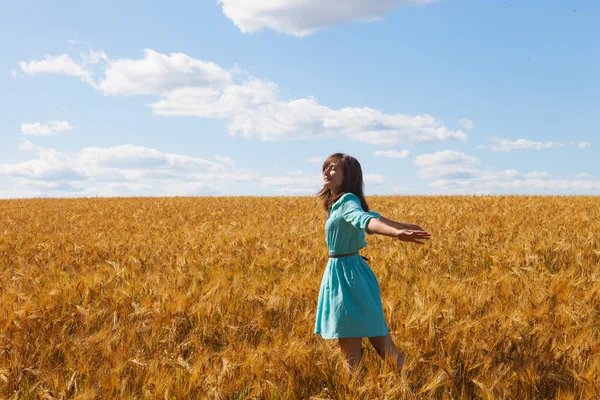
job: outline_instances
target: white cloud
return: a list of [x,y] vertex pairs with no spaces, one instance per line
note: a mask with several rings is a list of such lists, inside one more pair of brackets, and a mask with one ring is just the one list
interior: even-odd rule
[[463,153],[449,150],[445,150],[430,154],[425,154],[417,156],[413,163],[420,168],[419,174],[422,178],[429,179],[449,178],[460,179],[473,178],[476,174],[476,170],[472,167],[479,162],[478,158],[469,156]]
[[[40,147],[28,141],[22,141],[18,148],[22,151],[31,152],[37,157],[27,161],[10,164],[0,164],[0,178],[11,179],[15,184],[15,188],[8,190],[0,190],[0,197],[26,197],[55,196],[63,197],[108,196],[124,196],[223,195],[245,183],[255,187],[272,188],[284,194],[315,194],[322,187],[321,174],[305,177],[301,171],[283,171],[284,176],[263,176],[251,170],[235,167],[235,162],[229,157],[214,155],[214,161],[178,154],[165,153],[155,149],[127,144],[105,148],[91,147],[85,148],[73,154],[62,153],[55,149]],[[382,177],[374,175],[371,179],[375,185]]]
[[245,137],[269,141],[297,139],[308,139],[334,135],[339,136],[345,135],[351,140],[380,145],[413,144],[420,144],[454,140],[464,141],[468,138],[465,132],[448,130],[442,122],[429,115],[412,116],[403,114],[384,114],[371,108],[344,108],[336,110],[318,104],[314,97],[289,101],[274,101],[253,109],[238,110],[229,126],[230,135],[240,134]]
[[[230,135],[267,141],[310,139],[332,136],[345,136],[352,140],[381,145],[410,144],[421,144],[453,140],[466,141],[467,134],[459,130],[454,131],[447,128],[443,122],[429,115],[384,114],[380,111],[366,107],[346,107],[336,110],[320,104],[312,97],[287,100],[281,100],[278,85],[265,79],[258,79],[240,72],[240,68],[236,66],[230,72],[213,63],[202,61],[180,53],[166,55],[147,49],[143,59],[125,59],[111,60],[102,52],[90,51],[79,64],[68,56],[48,57],[42,61],[20,62],[21,68],[28,74],[45,73],[60,73],[80,77],[105,95],[152,95],[160,97],[157,101],[148,105],[154,113],[163,116],[196,116],[206,118],[221,118],[229,120],[228,131]],[[104,70],[104,78],[94,80],[88,65],[98,63]]]
[[88,45],[89,47],[89,43],[86,43],[88,42],[77,39],[71,39],[67,41],[68,44],[77,45],[83,44],[84,45]]
[[232,166],[236,163],[229,157],[217,155],[216,155],[214,156],[217,161],[225,165]]
[[501,192],[520,193],[533,193],[537,194],[550,193],[557,193],[566,194],[571,193],[600,192],[600,181],[581,179],[560,179],[556,178],[544,179],[532,179],[522,176],[511,179],[489,179],[484,173],[478,179],[468,180],[438,180],[431,185],[458,193],[497,193]]
[[459,124],[463,129],[470,130],[474,128],[474,123],[470,120],[466,118],[461,118],[458,122]]
[[472,157],[460,152],[448,150],[444,150],[431,154],[423,154],[416,157],[414,162],[416,166],[423,167],[451,165],[457,165],[468,166],[473,165],[479,162],[476,157]]
[[529,149],[536,150],[552,148],[560,148],[564,147],[564,143],[559,143],[548,141],[544,142],[532,141],[525,139],[521,139],[513,140],[493,137],[488,140],[494,143],[488,147],[493,151],[508,152],[516,150],[524,150]]
[[569,144],[576,146],[581,149],[589,148],[590,144],[589,142],[581,141],[579,142],[573,142]]
[[105,51],[96,51],[92,50],[88,53],[80,53],[80,57],[84,60],[84,62],[91,64],[97,64],[103,61],[107,62],[109,61],[107,55],[103,52]]
[[243,0],[217,0],[222,6],[224,14],[243,32],[255,32],[267,28],[301,37],[311,34],[323,28],[351,21],[371,21],[379,19],[392,10],[398,7],[413,4],[425,4],[432,3],[437,0],[329,0],[325,1],[315,0],[255,0],[251,1]]
[[374,154],[376,157],[397,158],[406,158],[410,156],[410,152],[407,150],[403,150],[399,152],[394,150],[390,150],[386,151],[375,151]]
[[545,172],[534,171],[532,172],[523,174],[524,178],[529,179],[550,179],[551,177],[551,175],[549,173]]
[[415,163],[419,168],[419,174],[422,178],[435,180],[429,185],[442,190],[446,193],[467,194],[489,194],[506,192],[511,193],[572,193],[595,192],[600,191],[600,180],[586,179],[588,174],[579,174],[572,179],[557,178],[546,172],[536,171],[525,173],[514,170],[502,170],[498,171],[491,169],[480,170],[474,167],[480,162],[477,158],[453,151],[446,150],[438,153],[420,155],[415,158]]
[[76,77],[96,88],[96,84],[93,79],[92,72],[81,65],[72,60],[70,56],[66,54],[56,56],[46,56],[44,60],[38,61],[33,60],[28,62],[20,62],[19,65],[23,72],[29,75],[35,75],[45,73],[51,73],[62,74]]
[[151,169],[158,172],[168,172],[172,170],[176,170],[180,172],[199,171],[217,171],[223,169],[223,164],[212,162],[198,158],[175,154],[163,153],[158,150],[127,144],[106,148],[100,148],[92,147],[83,149],[77,158],[83,163],[85,159],[85,168],[92,167],[102,168],[129,169],[140,170]]
[[364,174],[363,178],[365,185],[381,185],[385,183],[385,180],[383,175],[377,174]]
[[323,163],[325,159],[324,157],[309,157],[308,161],[310,162],[308,163]]
[[37,146],[31,142],[27,140],[24,140],[18,145],[18,149],[22,151],[36,151],[44,149],[42,148]]
[[34,148],[30,145],[26,144],[20,147],[25,150],[32,150],[38,152],[38,159],[12,164],[0,164],[0,176],[5,176],[17,178],[23,178],[31,180],[63,181],[76,180],[85,180],[85,174],[73,166],[69,159],[61,153],[53,149],[39,148]]
[[75,154],[64,154],[54,149],[39,147],[25,140],[19,146],[19,150],[35,152],[37,159],[11,164],[0,164],[0,176],[29,180],[31,184],[42,188],[49,182],[78,182],[91,186],[103,182],[107,184],[116,183],[137,183],[142,184],[157,183],[163,186],[169,183],[183,182],[204,181],[226,179],[239,181],[256,179],[256,175],[233,167],[233,160],[227,159],[222,162],[213,162],[194,157],[176,154],[164,153],[157,150],[128,144],[106,148],[85,148]]
[[[240,84],[231,84],[220,88],[212,87],[185,87],[172,90],[163,94],[163,99],[149,105],[155,114],[163,116],[194,116],[208,118],[231,118],[244,113],[253,108],[274,102],[278,94],[278,87],[271,82],[252,78]],[[239,124],[245,124],[242,118]]]
[[25,123],[21,125],[21,132],[23,135],[44,136],[50,136],[55,135],[60,132],[71,131],[73,128],[68,121],[59,121],[53,120],[46,123],[47,124],[35,123]]
[[303,177],[264,177],[260,178],[260,186],[265,187],[279,187],[290,186],[288,187],[318,188],[322,186],[321,175],[316,175],[309,178]]
[[261,187],[268,188],[276,188],[281,193],[285,195],[305,195],[307,194],[314,195],[323,187],[321,175],[314,175],[310,177],[289,177],[291,176],[275,177],[271,176],[259,178],[258,182]]
[[105,71],[105,77],[98,85],[99,89],[106,95],[130,95],[153,94],[158,95],[172,91],[176,89],[200,87],[208,91],[226,87],[231,84],[231,74],[213,63],[197,60],[181,53],[174,53],[168,56],[156,52],[150,49],[146,49],[144,59],[135,60],[123,59],[111,61]]
[[80,182],[54,181],[35,181],[19,178],[14,179],[18,184],[20,188],[26,190],[30,189],[35,190],[41,190],[45,192],[55,193],[59,195],[63,192],[80,192],[86,189],[84,187]]
[[17,75],[17,73],[15,69],[12,69],[11,72],[11,76],[16,77]]

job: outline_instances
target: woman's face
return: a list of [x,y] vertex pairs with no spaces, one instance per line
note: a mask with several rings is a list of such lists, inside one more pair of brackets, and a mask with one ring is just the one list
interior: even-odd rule
[[323,173],[324,184],[333,192],[331,193],[337,193],[341,188],[343,181],[343,173],[342,168],[338,166],[336,162],[332,162],[328,167]]

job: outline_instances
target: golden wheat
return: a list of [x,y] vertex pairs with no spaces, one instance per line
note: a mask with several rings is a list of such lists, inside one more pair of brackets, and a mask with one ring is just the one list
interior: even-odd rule
[[342,369],[337,345],[312,334],[318,289],[327,258],[323,232],[325,216],[314,198],[123,198],[0,200],[0,397],[19,399],[177,398],[244,399],[441,398],[579,399],[600,397],[600,197],[434,197],[369,197],[371,207],[392,219],[419,224],[434,235],[424,247],[372,235],[364,253],[380,282],[384,310],[392,335],[408,361],[402,376],[395,375],[393,366],[380,360],[366,342],[363,375],[351,382]]

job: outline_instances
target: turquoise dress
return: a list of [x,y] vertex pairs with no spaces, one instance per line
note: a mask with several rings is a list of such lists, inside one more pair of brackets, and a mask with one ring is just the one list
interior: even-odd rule
[[[325,339],[384,336],[389,333],[383,313],[379,285],[373,272],[359,254],[352,256],[337,258],[330,258],[324,272],[319,293],[315,327],[315,333],[321,335]],[[366,247],[365,236],[367,224],[371,218],[379,218],[380,214],[372,211],[366,213],[362,208],[359,200],[353,193],[346,193],[333,204],[326,225],[326,238],[329,254],[343,254],[352,253]]]

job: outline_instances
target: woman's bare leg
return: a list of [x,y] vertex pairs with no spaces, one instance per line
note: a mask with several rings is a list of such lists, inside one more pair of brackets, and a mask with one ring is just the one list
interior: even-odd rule
[[352,338],[342,338],[338,339],[341,349],[351,373],[355,372],[358,365],[361,359],[362,353],[362,338],[358,337]]
[[379,356],[385,359],[389,358],[395,361],[397,366],[398,371],[401,372],[404,362],[404,357],[397,348],[392,339],[389,333],[385,336],[369,337],[370,344],[372,344]]

